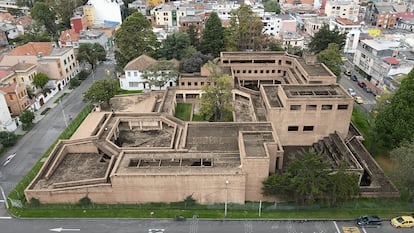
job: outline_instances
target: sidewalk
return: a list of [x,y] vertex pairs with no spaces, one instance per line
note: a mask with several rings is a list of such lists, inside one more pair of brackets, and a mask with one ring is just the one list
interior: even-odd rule
[[[41,115],[41,114],[45,109],[49,108],[51,109],[57,106],[59,104],[54,102],[65,93],[69,93],[67,95],[71,93],[73,91],[69,89],[68,88],[69,85],[66,85],[63,89],[54,96],[47,102],[36,111],[34,113],[35,117],[33,121],[33,124],[36,124],[43,119],[45,115]],[[15,134],[19,135],[23,135],[27,133],[27,131],[24,131],[22,128],[22,124],[20,124],[14,132]]]

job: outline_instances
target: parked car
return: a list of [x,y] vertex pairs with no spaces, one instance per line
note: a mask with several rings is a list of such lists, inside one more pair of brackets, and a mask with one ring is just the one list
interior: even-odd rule
[[367,86],[365,82],[358,82],[357,84],[359,87],[363,88]]
[[363,104],[363,100],[362,97],[358,96],[355,96],[354,98],[355,102],[359,104]]
[[372,89],[366,86],[363,88],[367,93],[372,93]]
[[347,70],[345,72],[344,70],[344,74],[348,76],[351,76],[351,71]]
[[377,226],[382,224],[382,221],[378,216],[374,215],[368,215],[364,216],[361,216],[356,219],[356,224],[359,226]]
[[352,81],[358,82],[358,80],[356,76],[357,75],[352,75],[351,78]]
[[176,215],[178,216],[175,216],[174,220],[177,221],[184,221],[187,219],[185,217],[181,215]]
[[351,96],[355,97],[353,96],[356,96],[356,93],[354,89],[350,88],[348,88],[348,92]]
[[397,216],[399,217],[392,218],[391,221],[391,225],[397,228],[413,228],[414,226],[414,217],[412,216]]

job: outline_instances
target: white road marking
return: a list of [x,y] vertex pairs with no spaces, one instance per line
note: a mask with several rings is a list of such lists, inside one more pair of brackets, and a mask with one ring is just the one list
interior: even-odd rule
[[336,222],[337,221],[333,221],[334,224],[336,229],[337,229],[337,233],[341,233],[339,228]]

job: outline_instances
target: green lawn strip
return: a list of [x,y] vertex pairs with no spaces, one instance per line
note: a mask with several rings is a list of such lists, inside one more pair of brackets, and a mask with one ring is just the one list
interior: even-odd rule
[[66,92],[65,91],[62,95],[57,98],[54,102],[56,104],[60,102],[67,94],[70,94]]
[[49,108],[44,109],[41,113],[41,115],[45,115],[51,108],[47,107]]
[[[197,215],[201,218],[224,218],[224,209],[207,210],[205,209],[188,209],[184,210],[176,209],[119,209],[115,208],[101,209],[91,209],[87,208],[81,209],[56,209],[26,208],[20,209],[12,208],[13,212],[16,217],[25,218],[105,218],[173,218],[174,216],[181,215],[190,219],[193,215]],[[280,219],[353,219],[361,215],[374,214],[386,219],[401,215],[406,215],[411,213],[411,209],[405,209],[332,209],[306,210],[262,210],[260,218],[257,210],[236,210],[228,209],[228,213],[227,218],[258,218],[269,219],[273,218]]]
[[193,114],[192,122],[193,121],[202,121],[202,117],[199,115]]
[[118,95],[127,94],[135,94],[142,93],[142,90],[120,90],[118,93]]
[[[25,204],[24,191],[25,189],[38,173],[43,163],[41,160],[49,155],[53,148],[56,144],[58,140],[52,144],[39,160],[26,175],[16,186],[10,193],[8,197],[11,199],[20,200]],[[90,105],[84,108],[66,129],[62,133],[59,137],[59,139],[66,139],[70,138],[82,122],[90,112],[94,106]],[[18,208],[10,208],[9,210],[11,214],[15,215],[15,211],[19,210]],[[9,206],[12,206],[9,199]],[[21,211],[25,209],[20,209]]]
[[371,119],[369,115],[363,112],[363,111],[360,106],[354,106],[354,108],[352,114],[352,122],[358,129],[363,135],[366,138],[368,136],[371,129]]
[[184,121],[189,121],[191,116],[192,106],[192,104],[186,103],[177,103],[175,114],[175,117]]

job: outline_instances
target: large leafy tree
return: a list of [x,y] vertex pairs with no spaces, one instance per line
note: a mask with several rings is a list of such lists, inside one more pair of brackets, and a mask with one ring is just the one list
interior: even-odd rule
[[167,61],[160,61],[158,62],[153,64],[148,67],[143,71],[142,76],[147,83],[152,87],[152,86],[159,87],[160,89],[166,85],[169,82],[176,79],[178,75],[177,67],[174,63]]
[[158,46],[158,44],[156,36],[152,29],[150,22],[140,13],[134,13],[126,18],[123,22],[119,29],[115,32],[115,41],[117,46],[117,50],[115,51],[115,55],[117,62],[118,68],[123,68],[128,62],[137,57],[143,54],[154,55],[155,52]]
[[403,141],[411,141],[414,137],[414,91],[414,68],[401,82],[400,88],[392,95],[382,109],[382,111],[379,111],[374,121],[374,124],[371,136],[375,147],[389,151],[389,150],[400,146]]
[[355,175],[345,173],[342,167],[337,173],[331,174],[328,163],[323,160],[321,155],[313,151],[304,151],[298,155],[301,158],[292,162],[283,174],[274,174],[263,182],[263,191],[264,195],[273,195],[295,201],[298,204],[311,204],[317,201],[323,201],[330,204],[334,204],[340,201],[347,200],[353,196],[358,194],[359,190],[358,183],[358,177]]
[[42,72],[38,73],[34,76],[33,81],[33,85],[34,83],[37,87],[42,88],[48,83],[49,79],[49,77],[44,73],[40,73]]
[[0,131],[0,143],[5,147],[9,147],[15,145],[17,141],[17,137],[15,133],[6,131]]
[[341,66],[343,65],[343,61],[342,61],[340,52],[338,44],[334,43],[330,43],[326,49],[320,52],[317,56],[318,60],[323,63],[339,78],[341,74]]
[[183,53],[190,45],[190,40],[188,34],[185,32],[176,32],[172,34],[167,36],[167,38],[163,41],[160,49],[160,53],[162,57],[168,60],[172,59],[176,59],[181,60]]
[[224,42],[225,38],[224,29],[222,26],[221,21],[216,12],[212,12],[206,22],[200,47],[200,51],[205,54],[210,54],[215,57],[217,57],[221,54],[219,53],[224,50]]
[[231,84],[232,78],[228,75],[221,75],[216,73],[213,67],[209,66],[211,67],[211,81],[212,85],[204,85],[202,88],[203,93],[201,97],[201,101],[200,114],[203,120],[218,122],[219,121],[230,121],[232,118],[232,95],[231,91],[232,87]]
[[53,5],[49,5],[51,4],[44,2],[38,1],[34,3],[34,4],[30,11],[31,17],[35,20],[37,21],[44,26],[51,36],[56,36],[57,31],[56,22],[56,11],[53,9]]
[[261,20],[252,10],[250,6],[243,4],[237,9],[232,11],[231,14],[230,26],[226,30],[226,49],[229,51],[234,51],[261,50],[265,37],[262,32],[263,28],[263,24]]
[[202,66],[210,60],[211,60],[214,58],[210,55],[205,55],[200,52],[199,52],[188,58],[181,60],[180,65],[180,72],[187,73],[201,72],[200,71]]
[[94,69],[98,61],[102,61],[106,60],[106,52],[103,46],[98,43],[91,44],[89,43],[81,43],[79,46],[78,51],[77,58],[79,62],[86,62],[92,65],[92,69]]
[[58,28],[62,30],[64,30],[71,27],[70,23],[70,19],[73,17],[73,13],[76,8],[82,5],[83,5],[83,0],[52,0],[54,1],[49,1],[52,5],[53,3],[53,8],[56,13],[57,18],[59,22]]
[[271,12],[280,13],[280,6],[278,2],[279,1],[273,0],[263,0],[263,3],[265,12]]
[[192,23],[193,24],[190,24],[188,28],[187,33],[189,37],[190,45],[194,47],[194,48],[198,48],[200,43],[199,32],[199,31],[196,25]]
[[414,156],[414,142],[404,143],[399,147],[394,149],[390,152],[390,157],[394,164],[394,168],[392,172],[391,171],[391,176],[393,180],[405,198],[409,200],[413,200],[414,198]]
[[29,127],[33,124],[33,121],[35,117],[34,112],[27,109],[20,114],[19,119],[23,124],[23,129],[27,129]]
[[342,50],[345,44],[346,34],[343,34],[339,32],[338,28],[333,29],[335,30],[330,30],[328,25],[324,24],[314,35],[311,39],[311,41],[308,46],[310,51],[313,52],[318,53],[326,49],[330,43],[335,43],[339,46],[339,50]]
[[109,107],[109,102],[112,97],[116,95],[119,91],[119,84],[117,79],[113,79],[106,78],[95,81],[89,88],[83,95],[85,101],[89,101],[93,103],[98,103],[105,102]]

